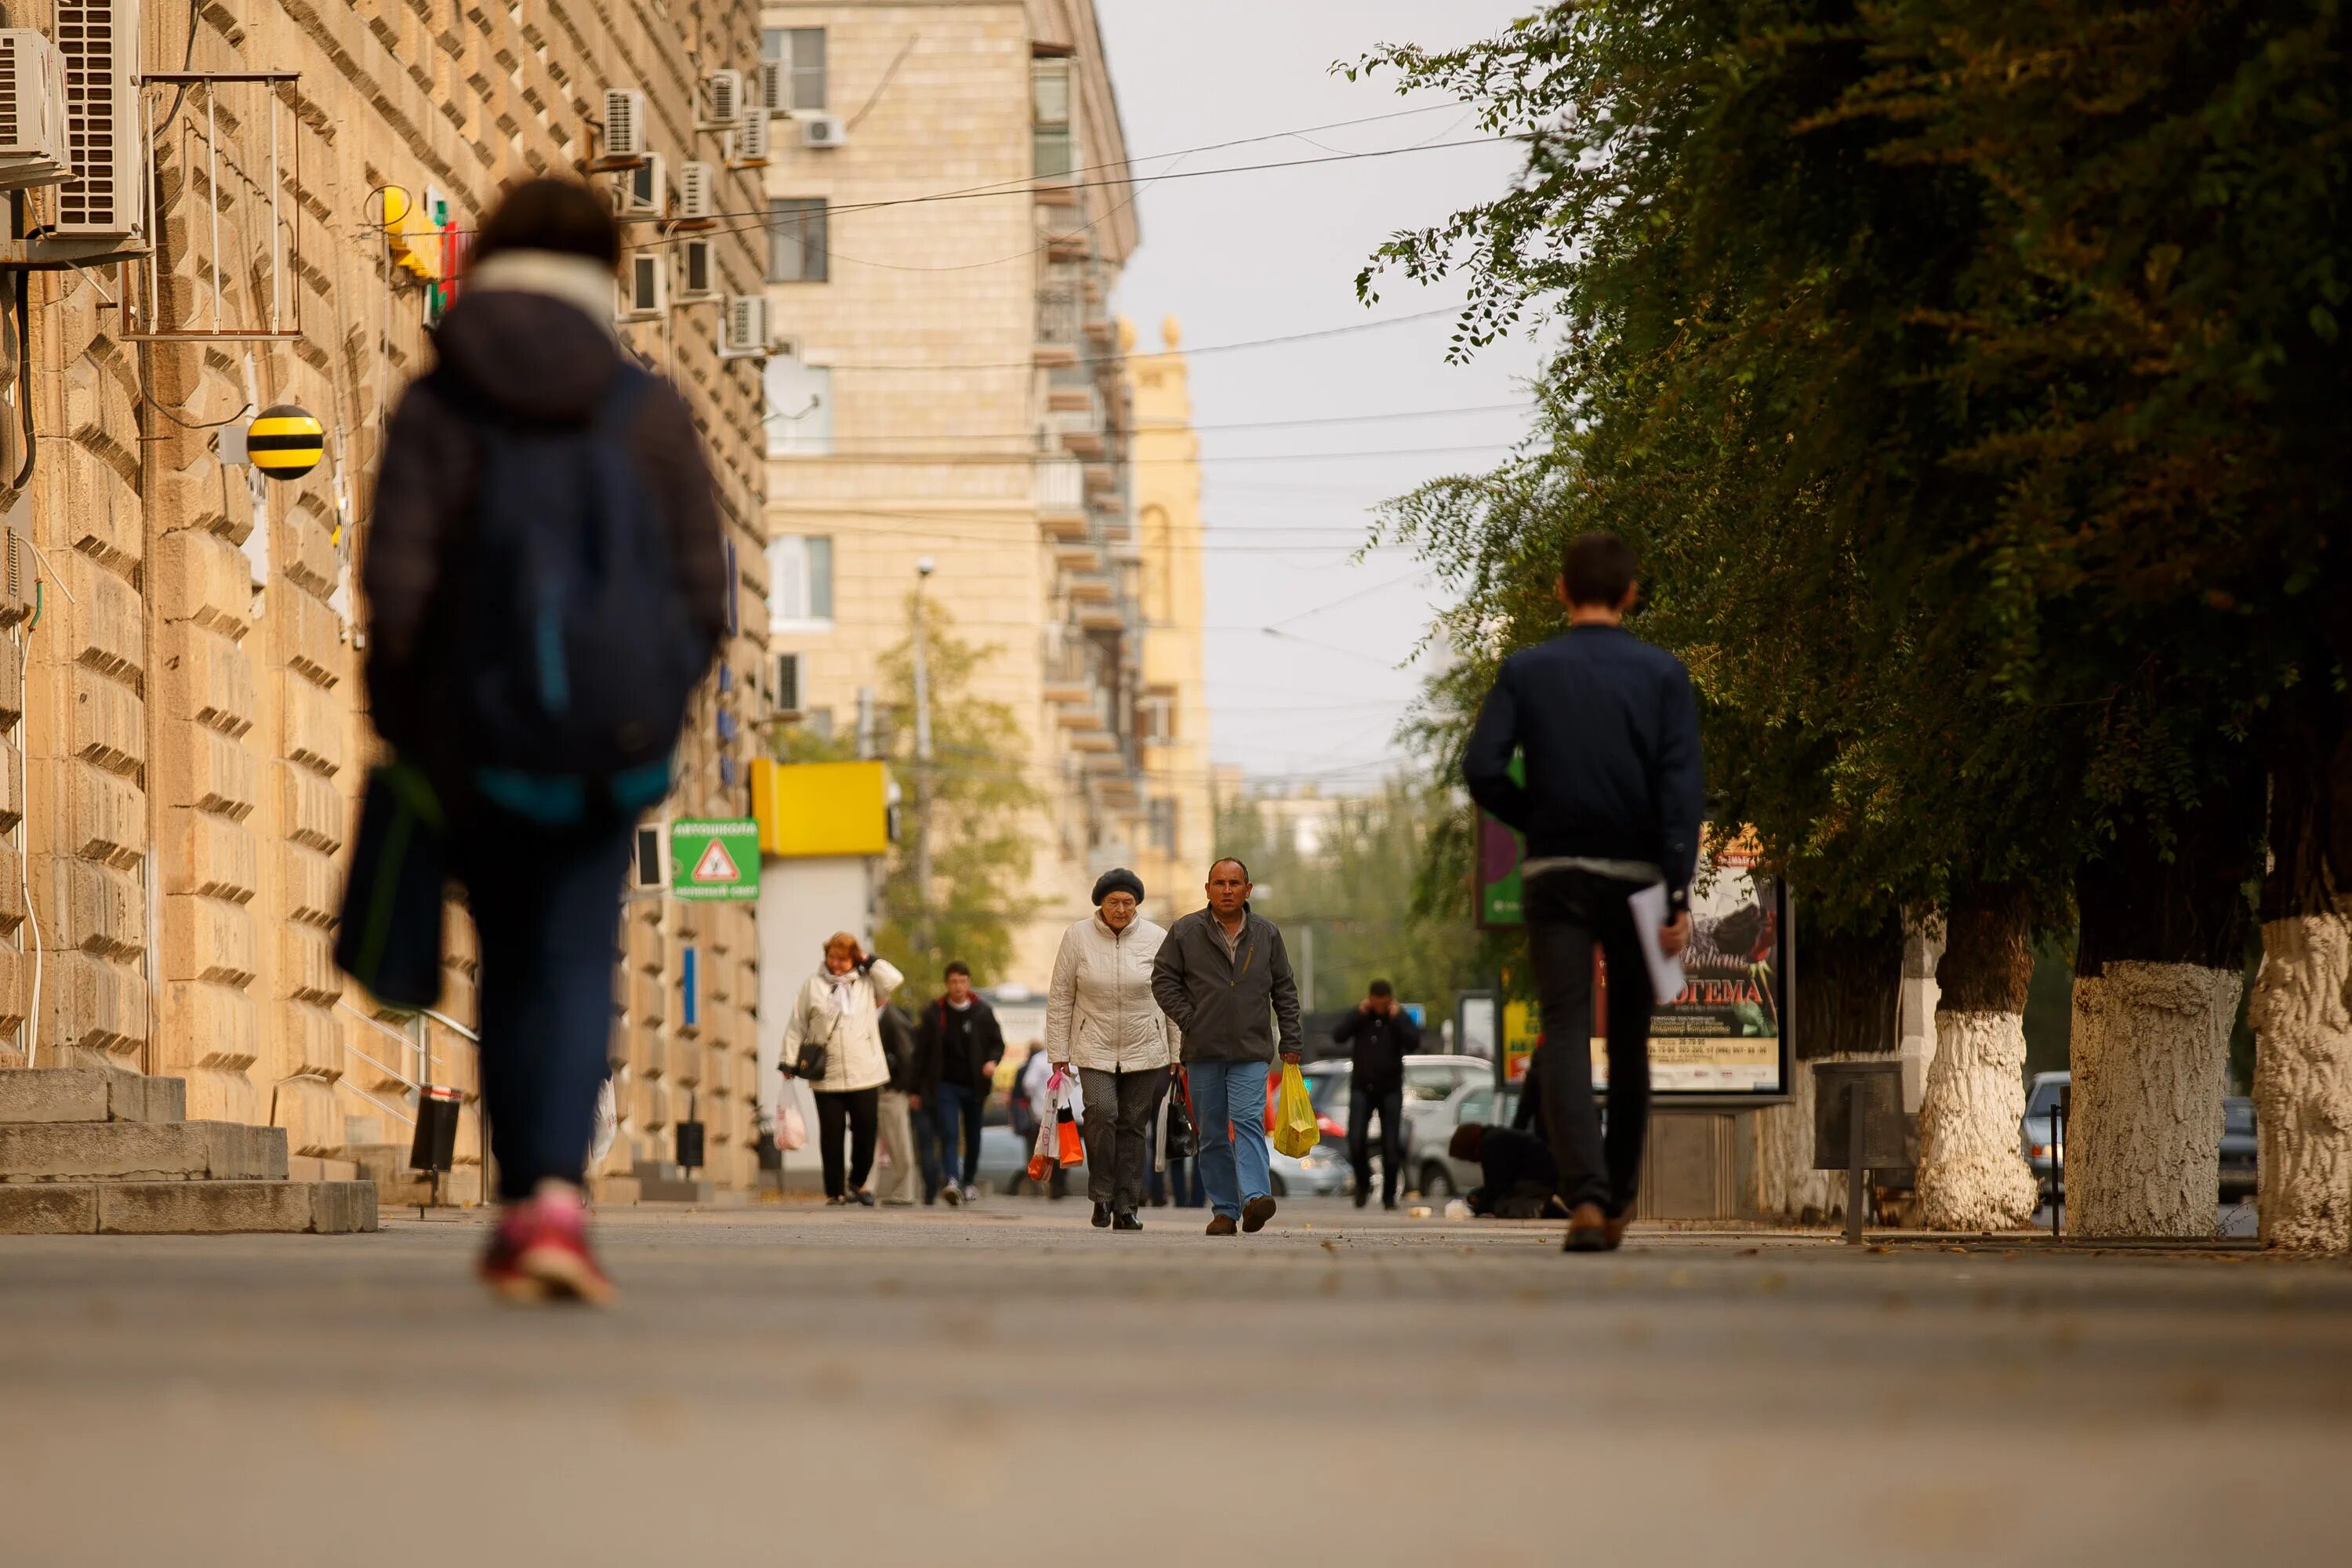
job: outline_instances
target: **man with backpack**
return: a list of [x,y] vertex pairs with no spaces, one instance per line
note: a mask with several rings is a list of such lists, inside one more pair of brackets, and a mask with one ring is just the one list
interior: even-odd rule
[[677,391],[624,353],[610,323],[623,241],[605,200],[582,184],[533,178],[509,190],[478,229],[464,294],[436,331],[436,363],[406,390],[393,416],[379,469],[362,576],[370,613],[365,674],[373,723],[400,758],[430,782],[447,826],[450,868],[466,887],[478,937],[481,1080],[504,1212],[480,1266],[486,1282],[509,1299],[606,1300],[612,1289],[588,1245],[582,1184],[614,1013],[613,971],[620,904],[637,816],[667,795],[686,706],[726,630],[730,588],[714,489],[691,411]]

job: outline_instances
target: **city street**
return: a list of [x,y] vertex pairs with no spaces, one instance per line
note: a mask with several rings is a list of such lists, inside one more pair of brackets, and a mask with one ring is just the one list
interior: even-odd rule
[[624,1210],[603,1226],[623,1302],[609,1313],[499,1309],[468,1279],[477,1224],[388,1216],[383,1234],[326,1237],[39,1238],[0,1241],[0,1509],[9,1564],[304,1562],[1164,1563],[1212,1561],[1561,1563],[1608,1554],[1654,1563],[2340,1563],[2342,1475],[2352,1454],[2352,1270],[2235,1253],[2055,1255],[2040,1244],[1899,1243],[1858,1255],[1816,1235],[1642,1233],[1618,1256],[1563,1258],[1552,1228],[1445,1224],[1297,1202],[1260,1237],[1210,1242],[1196,1211],[1149,1210],[1139,1237],[1092,1232],[1079,1202],[997,1200],[972,1211]]

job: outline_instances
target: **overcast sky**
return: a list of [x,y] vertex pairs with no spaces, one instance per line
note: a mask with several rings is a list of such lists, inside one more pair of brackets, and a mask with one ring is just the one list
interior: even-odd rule
[[[1265,779],[1318,780],[1330,791],[1372,784],[1398,758],[1394,725],[1420,677],[1407,659],[1432,616],[1431,585],[1408,552],[1383,550],[1354,562],[1379,501],[1441,474],[1489,468],[1523,432],[1536,350],[1525,342],[1492,345],[1465,368],[1444,362],[1450,321],[1440,317],[1307,342],[1199,354],[1191,363],[1195,419],[1203,428],[1209,686],[1214,756]],[[1139,177],[1478,137],[1461,106],[1327,131],[1306,128],[1441,104],[1435,95],[1397,96],[1391,74],[1352,85],[1328,68],[1386,41],[1454,44],[1506,26],[1525,0],[1097,0],[1130,152]],[[1138,198],[1143,240],[1118,288],[1118,310],[1137,321],[1139,348],[1157,348],[1161,317],[1179,319],[1191,350],[1415,314],[1460,300],[1458,287],[1426,291],[1391,276],[1370,310],[1357,303],[1352,279],[1373,248],[1395,229],[1426,224],[1502,187],[1519,163],[1510,145],[1483,145],[1147,184]],[[1180,159],[1152,156],[1299,129],[1311,135],[1198,152]],[[1272,422],[1344,418],[1356,422],[1256,427]],[[1365,422],[1360,416],[1426,416]]]

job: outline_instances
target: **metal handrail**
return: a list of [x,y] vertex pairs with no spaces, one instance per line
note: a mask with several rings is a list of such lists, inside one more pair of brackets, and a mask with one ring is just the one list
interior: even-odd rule
[[479,1044],[479,1036],[475,1030],[432,1008],[417,1009],[422,1016],[439,1023],[451,1029],[470,1042]]

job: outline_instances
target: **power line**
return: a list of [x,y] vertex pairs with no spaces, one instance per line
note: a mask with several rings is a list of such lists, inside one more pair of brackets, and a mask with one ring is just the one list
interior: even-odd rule
[[[1386,328],[1458,313],[1461,307],[1446,306],[1383,319],[1313,331],[1171,351],[1190,358],[1319,340]],[[812,368],[868,372],[936,373],[945,371],[1020,370],[1033,373],[1037,367],[1034,353],[1020,361],[910,363],[835,363]],[[1131,359],[1158,357],[1152,354],[1118,353],[1081,357],[1073,368],[1123,363]]]
[[[1255,454],[1207,454],[1180,458],[1106,459],[1118,466],[1129,467],[1206,463],[1219,464],[1379,459],[1511,449],[1517,442],[1486,442],[1435,447]],[[1035,453],[835,453],[799,455],[807,458],[827,458],[869,466],[898,465],[932,467],[979,466],[1010,466],[1086,461],[1066,454]]]
[[[1500,412],[1530,413],[1538,405],[1516,402],[1482,405],[1202,425],[1135,425],[1126,431],[1130,437],[1151,434],[1220,433],[1392,422],[1417,419],[1477,416]],[[889,442],[986,440],[1035,440],[1040,433],[1034,429],[1017,432],[954,432],[934,435],[833,437],[833,442]],[[780,410],[772,409],[767,418],[797,418]]]

